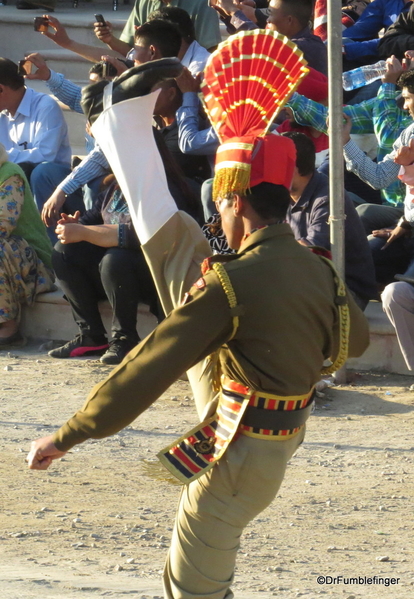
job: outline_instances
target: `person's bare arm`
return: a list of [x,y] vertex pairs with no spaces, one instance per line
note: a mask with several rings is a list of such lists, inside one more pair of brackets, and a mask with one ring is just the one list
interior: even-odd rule
[[[73,51],[87,60],[95,63],[100,61],[104,49],[90,45],[77,42],[69,37],[64,26],[56,18],[49,15],[44,15],[48,20],[50,27],[55,31],[53,32],[48,31],[41,34],[52,40],[58,45],[63,48]],[[112,50],[110,54],[116,57],[124,57],[124,55]]]
[[62,244],[77,243],[83,241],[102,247],[118,247],[118,225],[85,225],[77,223],[61,223],[63,224],[58,224],[55,231]]

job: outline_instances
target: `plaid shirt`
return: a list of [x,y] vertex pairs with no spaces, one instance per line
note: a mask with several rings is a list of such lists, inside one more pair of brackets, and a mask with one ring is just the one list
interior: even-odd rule
[[[412,119],[408,113],[397,106],[396,99],[400,92],[396,90],[396,85],[389,83],[383,83],[379,89],[377,97],[364,101],[359,104],[344,106],[344,112],[352,118],[352,134],[375,134],[378,142],[377,161],[382,161],[384,157],[392,151],[394,142],[405,128],[412,124]],[[294,93],[288,104],[294,113],[295,119],[299,124],[311,126],[320,131],[327,133],[327,124],[328,108],[296,93]],[[405,193],[405,187],[400,181],[396,181],[381,190],[384,203],[393,206],[401,205],[404,201]],[[359,174],[355,169],[347,168]],[[347,167],[351,164],[347,160]]]

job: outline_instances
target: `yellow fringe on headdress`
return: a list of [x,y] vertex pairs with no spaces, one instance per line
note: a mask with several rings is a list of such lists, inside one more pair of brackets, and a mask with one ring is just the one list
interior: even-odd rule
[[233,165],[221,166],[216,171],[213,184],[213,201],[216,201],[229,193],[234,193],[242,195],[245,195],[250,185],[251,165],[242,163],[234,163]]

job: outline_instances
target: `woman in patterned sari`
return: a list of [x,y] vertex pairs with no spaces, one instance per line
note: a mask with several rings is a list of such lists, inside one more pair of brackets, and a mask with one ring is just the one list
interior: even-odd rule
[[19,166],[9,161],[4,146],[0,143],[0,350],[25,345],[25,340],[19,330],[19,325],[22,305],[30,305],[34,303],[37,294],[49,291],[53,288],[54,278],[51,262],[52,248],[31,193],[27,179]]

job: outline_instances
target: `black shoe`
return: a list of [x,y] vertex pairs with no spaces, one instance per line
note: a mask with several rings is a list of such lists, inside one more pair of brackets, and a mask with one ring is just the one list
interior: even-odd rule
[[102,363],[110,365],[116,365],[121,363],[124,358],[129,352],[136,344],[133,343],[124,338],[115,338],[110,342],[109,347],[105,353],[100,359]]
[[79,334],[73,339],[64,345],[48,352],[48,355],[54,358],[65,358],[78,357],[86,355],[102,355],[108,347],[108,343],[105,337],[98,339],[93,339],[86,335]]

